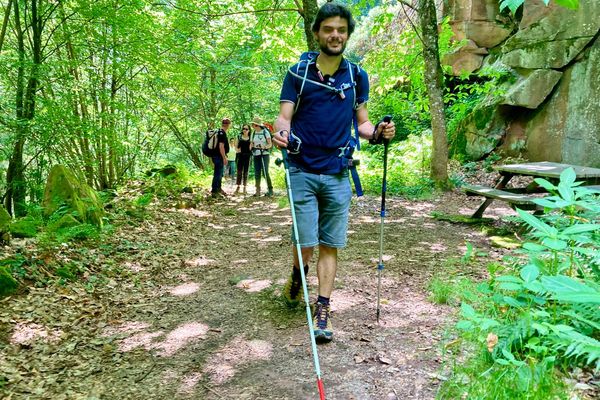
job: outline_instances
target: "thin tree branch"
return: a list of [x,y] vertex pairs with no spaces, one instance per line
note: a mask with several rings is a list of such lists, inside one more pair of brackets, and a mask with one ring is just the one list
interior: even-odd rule
[[410,8],[415,11],[418,11],[418,9],[412,4],[404,0],[396,0],[404,6],[406,6]]
[[401,6],[403,10],[404,14],[406,18],[409,22],[413,29],[413,30],[424,47],[426,46],[426,44],[422,37],[419,33],[419,31],[413,22],[408,14],[406,9],[403,7],[408,6],[413,10],[413,11],[418,13],[419,11],[409,4],[404,1],[400,1]]
[[289,8],[270,8],[257,10],[241,11],[237,11],[229,12],[218,14],[208,14],[178,6],[174,4],[170,3],[153,3],[152,6],[168,6],[178,10],[194,14],[203,16],[204,18],[211,19],[223,17],[228,16],[246,14],[255,14],[273,12],[299,12],[299,9]]

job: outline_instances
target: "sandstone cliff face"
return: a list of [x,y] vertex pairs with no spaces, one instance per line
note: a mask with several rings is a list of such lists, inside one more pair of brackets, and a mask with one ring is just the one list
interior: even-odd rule
[[[499,150],[508,155],[519,155],[534,161],[543,160],[600,167],[600,0],[580,0],[579,10],[570,10],[555,5],[545,6],[542,0],[525,0],[520,21],[516,22],[498,12],[498,0],[449,0],[446,12],[451,18],[451,25],[457,39],[465,40],[466,45],[444,59],[456,75],[466,72],[475,72],[484,66],[509,72],[513,77],[496,98],[486,100],[463,122],[455,134],[465,143],[468,156],[473,159],[479,159],[494,150]],[[488,115],[486,123],[482,123],[480,115]]]

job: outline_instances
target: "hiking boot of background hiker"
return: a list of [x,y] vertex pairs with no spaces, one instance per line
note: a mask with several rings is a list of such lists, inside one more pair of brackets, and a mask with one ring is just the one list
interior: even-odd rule
[[224,197],[227,197],[228,195],[222,188],[219,193]]
[[243,186],[243,194],[246,195],[247,194],[247,190],[246,186]]
[[255,194],[252,196],[256,197],[259,197],[261,193],[261,191],[260,187],[257,187],[256,190]]
[[326,342],[331,342],[333,335],[333,328],[331,322],[330,313],[331,313],[329,305],[325,305],[320,303],[316,303],[315,306],[313,318],[313,326],[315,338],[316,341],[321,343]]
[[235,191],[234,194],[239,194],[240,190],[240,188],[241,187],[237,186]]
[[[303,292],[301,278],[299,275],[295,279],[293,270],[282,290],[282,295],[287,306],[291,308],[296,307],[303,299]],[[308,271],[307,265],[305,268],[305,275]]]
[[271,187],[265,195],[267,197],[272,197],[274,194],[273,190]]

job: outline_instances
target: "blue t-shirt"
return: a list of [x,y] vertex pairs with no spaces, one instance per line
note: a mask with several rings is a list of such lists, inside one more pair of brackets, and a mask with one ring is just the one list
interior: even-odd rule
[[[354,66],[350,72],[351,64],[344,58],[338,69],[331,77],[327,76],[322,77],[314,62],[308,63],[308,74],[298,107],[292,118],[291,127],[293,133],[301,139],[302,143],[300,154],[290,154],[290,162],[304,171],[323,174],[336,174],[340,172],[339,148],[346,146],[351,137],[351,131],[354,109],[354,92],[351,86],[344,91],[344,98],[335,92],[310,82],[310,80],[325,84],[337,88],[352,82],[351,71],[356,85],[356,106],[368,102],[369,85],[367,72]],[[284,80],[280,97],[281,102],[297,103],[303,79],[293,75],[288,71]],[[306,62],[302,62],[299,75],[304,76]],[[298,71],[297,64],[291,67],[294,72]]]

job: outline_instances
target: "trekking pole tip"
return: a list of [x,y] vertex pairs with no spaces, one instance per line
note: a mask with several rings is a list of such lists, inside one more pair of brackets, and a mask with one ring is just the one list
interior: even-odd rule
[[326,400],[325,396],[324,387],[322,380],[319,378],[317,378],[317,384],[319,392],[319,396],[320,400]]

